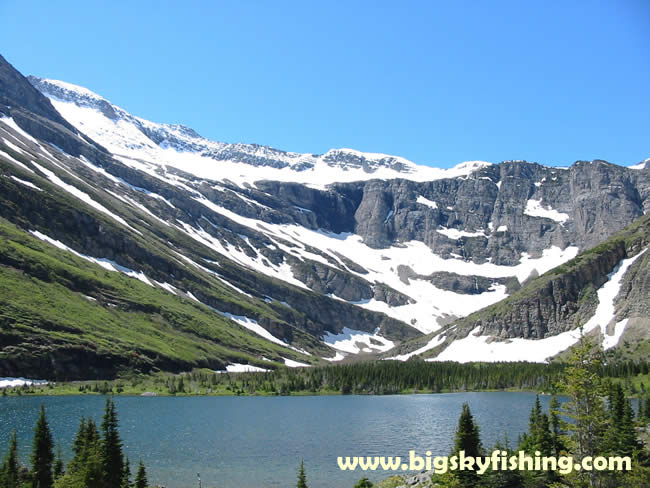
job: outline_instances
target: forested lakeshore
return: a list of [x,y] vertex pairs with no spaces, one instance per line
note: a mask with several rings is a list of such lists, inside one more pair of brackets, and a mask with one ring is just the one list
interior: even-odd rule
[[[566,367],[564,362],[554,362],[549,364],[521,362],[483,363],[427,362],[413,358],[406,362],[386,360],[360,362],[308,368],[281,368],[267,372],[221,373],[208,370],[200,370],[179,374],[161,373],[142,375],[130,372],[115,380],[60,383],[4,388],[1,395],[111,394],[122,395],[152,394],[159,395],[278,395],[367,394],[371,395],[511,390],[544,392],[563,391],[561,379]],[[598,375],[623,384],[628,395],[644,397],[650,389],[649,362],[618,361],[599,364]]]
[[[467,403],[463,404],[455,433],[449,461],[453,456],[489,457],[496,451],[498,462],[491,461],[483,473],[478,474],[477,469],[452,469],[449,464],[440,465],[414,476],[396,475],[374,484],[365,476],[353,488],[648,488],[650,484],[650,401],[639,400],[635,412],[621,382],[615,382],[603,377],[602,348],[584,337],[578,345],[572,347],[567,364],[557,379],[563,384],[563,392],[568,398],[562,403],[553,395],[548,413],[544,412],[538,396],[531,407],[527,432],[515,440],[505,437],[491,446],[485,446],[481,440],[481,430],[474,418]],[[309,488],[305,466],[301,463],[298,473],[297,488]],[[519,464],[517,469],[512,468],[511,459],[530,458],[530,463]],[[622,376],[627,368],[618,366],[613,370]],[[602,465],[597,458],[605,458]]]
[[30,458],[30,467],[22,466],[19,460],[16,430],[12,432],[0,470],[0,488],[148,488],[146,468],[140,459],[135,476],[132,476],[130,461],[123,451],[121,438],[119,433],[118,418],[114,402],[108,397],[103,416],[99,429],[93,418],[86,419],[82,417],[72,446],[73,458],[66,464],[62,457],[60,443],[55,455],[55,443],[48,423],[45,407],[41,405],[40,413],[35,427]]
[[[417,479],[396,475],[376,484],[375,488],[393,488],[401,486],[452,488],[467,487],[495,488],[499,487],[544,488],[618,487],[627,488],[645,488],[650,475],[650,453],[647,446],[650,423],[650,403],[641,396],[634,410],[625,390],[625,381],[614,381],[601,375],[606,367],[601,364],[601,351],[597,346],[584,339],[572,352],[554,380],[555,386],[562,385],[562,403],[554,394],[548,413],[543,410],[539,398],[531,404],[528,431],[517,439],[504,438],[490,447],[481,443],[481,430],[467,405],[462,407],[450,455],[457,455],[462,449],[467,455],[489,456],[493,450],[500,450],[506,458],[516,454],[520,450],[531,456],[570,456],[578,462],[589,456],[630,456],[630,471],[565,472],[544,470],[504,471],[489,469],[482,475],[467,471],[429,472],[419,474]],[[133,478],[125,453],[121,451],[116,412],[112,399],[108,396],[103,418],[99,429],[92,419],[80,419],[78,432],[70,447],[74,455],[67,464],[55,452],[55,441],[48,432],[46,414],[43,408],[35,430],[30,467],[20,465],[17,456],[16,436],[12,436],[7,446],[0,446],[0,488],[141,488],[147,486],[145,467],[141,465]],[[303,488],[309,487],[310,459],[295,459],[299,470],[297,486]],[[615,369],[623,380],[636,369],[619,366]],[[362,478],[355,488],[370,488],[374,483]],[[422,366],[427,363],[414,361],[404,366]],[[307,370],[291,370],[291,374]],[[247,374],[240,376],[261,377]]]

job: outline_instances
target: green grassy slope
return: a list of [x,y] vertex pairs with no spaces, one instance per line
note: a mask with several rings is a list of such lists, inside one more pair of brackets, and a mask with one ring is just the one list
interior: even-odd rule
[[112,272],[35,238],[4,219],[0,219],[0,355],[0,376],[16,374],[47,378],[82,378],[111,377],[122,368],[146,371],[158,368],[177,371],[200,367],[220,368],[231,362],[243,362],[268,367],[274,364],[260,360],[262,356],[282,362],[281,356],[310,361],[307,357],[258,337],[209,308],[190,299],[177,296],[117,272]]

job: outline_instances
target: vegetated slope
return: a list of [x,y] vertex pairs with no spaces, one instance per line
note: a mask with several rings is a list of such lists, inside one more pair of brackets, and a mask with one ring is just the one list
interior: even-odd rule
[[[31,84],[0,58],[5,83],[0,106],[0,215],[42,241],[54,242],[62,248],[168,293],[195,300],[225,316],[230,327],[244,326],[254,338],[294,347],[285,356],[304,363],[325,358],[338,360],[349,354],[376,354],[505,298],[530,276],[545,272],[635,220],[650,208],[650,170],[625,168],[602,161],[579,162],[566,170],[513,160],[499,164],[469,163],[448,171],[422,167],[397,157],[335,149],[322,156],[292,154],[261,146],[210,142],[186,127],[149,122],[134,116],[87,90],[67,83],[31,78]],[[258,350],[253,356],[260,361],[267,351]],[[296,356],[297,350],[311,353],[312,357]],[[35,86],[51,99],[33,91]]]
[[581,333],[595,335],[607,350],[616,348],[616,355],[627,358],[646,359],[650,343],[650,251],[650,215],[646,215],[604,242],[580,254],[575,258],[530,281],[506,299],[457,321],[439,332],[402,345],[397,358],[405,360],[415,355],[436,360],[493,361],[521,360],[542,361],[560,353],[576,342]]
[[[509,161],[496,165],[473,161],[445,171],[416,165],[402,158],[343,149],[332,150],[323,155],[290,153],[263,146],[215,142],[204,138],[188,127],[151,122],[133,115],[87,89],[59,81],[30,77],[31,81],[74,126],[95,138],[127,166],[197,190],[211,209],[241,225],[236,234],[248,236],[252,251],[266,255],[274,245],[274,266],[259,266],[258,271],[280,279],[293,279],[316,292],[326,294],[367,309],[381,311],[424,332],[432,332],[448,322],[503,299],[531,275],[542,273],[605,239],[650,209],[650,172],[639,165],[629,169],[602,161],[580,161],[568,168],[547,167],[522,161]],[[225,233],[219,239],[233,241]]]
[[[240,226],[196,202],[197,190],[179,188],[116,162],[104,149],[60,123],[41,116],[5,97],[0,108],[0,214],[3,218],[3,249],[0,260],[5,288],[1,305],[6,308],[2,321],[0,375],[72,378],[114,375],[121,367],[177,370],[200,366],[219,368],[232,363],[275,365],[267,360],[290,364],[318,362],[320,357],[333,357],[337,352],[322,342],[324,333],[336,335],[350,322],[371,335],[376,331],[395,340],[416,335],[417,331],[380,313],[364,310],[267,276],[228,258],[216,235],[219,230],[238,244],[234,254],[248,255],[247,237],[236,233]],[[52,256],[75,263],[72,270],[51,260]],[[101,279],[85,280],[85,272],[100,273]],[[24,255],[25,246],[42,252]],[[195,223],[199,219],[213,234]],[[48,308],[38,298],[47,299]],[[129,333],[131,325],[139,332]]]

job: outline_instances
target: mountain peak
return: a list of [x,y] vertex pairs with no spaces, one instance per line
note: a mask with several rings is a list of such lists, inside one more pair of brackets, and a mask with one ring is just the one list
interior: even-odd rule
[[184,125],[155,123],[131,114],[91,90],[67,82],[30,76],[29,81],[48,98],[59,112],[78,129],[109,149],[113,153],[135,160],[151,163],[151,167],[165,165],[172,166],[199,177],[217,180],[227,179],[238,184],[249,184],[263,179],[303,183],[321,187],[330,183],[366,180],[403,178],[418,181],[429,181],[449,177],[464,176],[490,163],[478,162],[464,163],[448,170],[419,165],[402,157],[378,153],[363,152],[348,148],[331,149],[322,155],[290,152],[256,144],[216,142],[203,137],[193,129]]

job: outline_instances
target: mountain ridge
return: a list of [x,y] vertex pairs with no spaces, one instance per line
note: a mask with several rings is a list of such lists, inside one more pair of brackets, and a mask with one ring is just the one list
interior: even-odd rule
[[[596,245],[650,211],[650,170],[625,168],[603,161],[580,161],[565,169],[518,161],[495,164],[471,164],[454,170],[438,170],[413,176],[385,166],[368,173],[353,153],[341,153],[338,161],[319,160],[313,169],[274,168],[262,161],[259,165],[215,159],[159,145],[131,122],[137,117],[118,114],[111,104],[102,111],[51,98],[54,107],[69,115],[74,130],[30,111],[21,101],[0,93],[9,104],[0,107],[0,184],[2,191],[0,215],[33,237],[108,270],[142,282],[156,290],[197,302],[226,321],[222,332],[228,337],[228,327],[243,327],[254,337],[252,349],[235,342],[246,351],[242,361],[259,366],[272,355],[278,365],[284,361],[278,353],[268,354],[258,337],[287,349],[285,360],[314,364],[355,354],[375,355],[411,339],[443,328],[457,320],[514,294],[522,284]],[[233,351],[218,358],[220,366],[237,357]],[[170,125],[191,138],[198,136],[193,130]],[[296,175],[308,175],[307,182],[292,181]],[[31,83],[13,74],[14,83]],[[147,138],[144,151],[136,138]],[[323,179],[325,174],[335,174],[334,181]],[[114,153],[115,146],[129,154]]]

